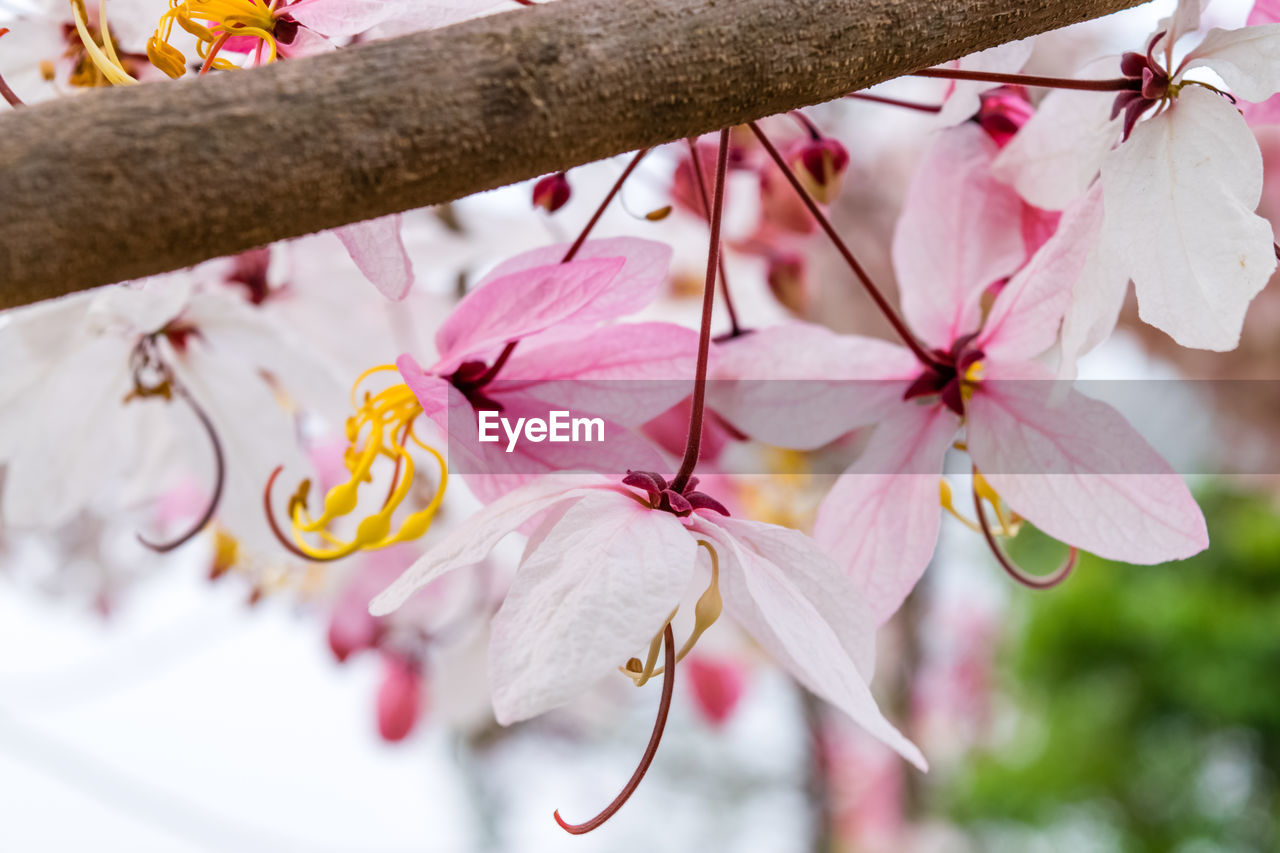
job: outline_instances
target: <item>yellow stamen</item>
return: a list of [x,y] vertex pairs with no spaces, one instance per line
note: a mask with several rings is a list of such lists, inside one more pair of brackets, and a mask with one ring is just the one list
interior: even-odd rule
[[228,70],[239,67],[231,61],[217,56],[210,58],[229,38],[250,37],[257,39],[267,48],[266,62],[274,62],[278,55],[278,47],[274,32],[276,20],[272,4],[258,0],[170,0],[170,8],[160,17],[154,34],[147,44],[147,55],[154,65],[172,78],[186,73],[186,58],[181,52],[168,43],[175,24],[197,39],[196,49],[199,58],[205,60],[209,69]]
[[89,32],[87,24],[87,13],[84,6],[84,0],[71,0],[73,16],[78,35],[93,64],[109,82],[115,85],[133,85],[139,82],[123,67],[112,43],[106,13],[106,0],[100,0],[99,9],[99,25],[104,44],[100,47]]
[[[680,662],[691,652],[699,638],[717,621],[722,611],[723,603],[718,584],[718,554],[706,540],[699,540],[697,544],[706,549],[710,556],[712,565],[710,583],[695,605],[695,622],[692,632],[676,655],[676,662]],[[666,627],[676,615],[677,607],[665,621],[663,627],[652,640],[645,664],[641,667],[638,659],[633,658],[619,670],[631,678],[637,687],[642,686],[651,678],[663,674],[666,667],[655,667]]]
[[[316,559],[335,559],[363,550],[379,549],[418,538],[427,531],[443,499],[447,483],[447,465],[441,454],[419,440],[413,431],[413,422],[423,412],[409,386],[397,384],[372,395],[366,391],[361,402],[358,388],[374,372],[396,369],[390,365],[368,370],[357,379],[352,392],[355,415],[348,419],[346,429],[349,445],[343,460],[351,476],[347,481],[332,488],[326,493],[321,514],[313,518],[305,505],[310,483],[304,482],[288,505],[294,542],[303,553]],[[372,466],[382,456],[394,463],[391,485],[380,510],[362,519],[352,539],[344,540],[329,530],[330,524],[356,510],[362,484],[372,483]],[[396,531],[392,531],[392,516],[408,496],[413,485],[416,467],[405,445],[409,439],[435,459],[440,471],[440,482],[427,505],[405,517]],[[307,535],[317,535],[329,547],[316,547],[307,541]]]

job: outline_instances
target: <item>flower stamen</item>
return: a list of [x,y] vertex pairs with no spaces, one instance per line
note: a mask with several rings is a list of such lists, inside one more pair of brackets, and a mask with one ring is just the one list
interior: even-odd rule
[[[974,468],[974,504],[980,530],[997,561],[1007,574],[1018,583],[1031,589],[1044,590],[1060,585],[1073,571],[1078,561],[1078,549],[1070,545],[1068,554],[1058,568],[1046,575],[1033,575],[1021,568],[1006,555],[998,543],[983,508],[983,500],[989,500],[999,515],[999,499],[995,492]],[[1000,535],[1011,536],[1017,534],[1015,525],[1011,534],[1003,516],[999,519],[1003,529]]]
[[[695,605],[695,624],[690,634],[676,655],[675,662],[680,662],[691,652],[699,638],[718,620],[723,608],[723,602],[718,583],[719,562],[716,550],[706,540],[699,540],[697,544],[706,549],[711,558],[711,578],[708,586]],[[649,679],[665,672],[663,667],[655,667],[658,652],[663,635],[660,631],[651,643],[647,660],[642,668],[638,659],[633,658],[619,670],[631,678],[637,687],[643,686]],[[665,630],[669,629],[671,620],[675,617],[678,607],[667,619]]]

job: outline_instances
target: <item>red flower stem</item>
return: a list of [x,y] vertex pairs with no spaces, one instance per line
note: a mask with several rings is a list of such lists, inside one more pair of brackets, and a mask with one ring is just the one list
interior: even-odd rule
[[1039,576],[1030,574],[1011,561],[997,542],[991,529],[983,507],[983,499],[978,493],[975,484],[974,495],[974,503],[978,524],[989,547],[999,564],[1010,577],[1023,586],[1038,590],[1046,590],[1061,584],[1072,572],[1078,562],[1078,549],[1072,546],[1062,564],[1050,574]]
[[715,280],[720,254],[720,236],[728,153],[729,131],[726,127],[720,134],[713,202],[711,210],[707,268],[704,286],[701,325],[689,430],[683,460],[671,487],[676,493],[682,493],[697,464],[701,439],[709,354],[711,324],[715,289]]
[[176,549],[197,536],[212,519],[221,500],[225,482],[225,459],[222,446],[210,418],[203,408],[181,388],[177,388],[174,393],[185,402],[199,420],[210,441],[214,455],[215,477],[213,491],[208,504],[201,516],[187,531],[169,542],[161,543],[150,542],[139,533],[135,534],[142,545],[159,553],[165,553]]
[[868,93],[854,92],[845,96],[846,98],[860,100],[894,106],[929,113],[939,113],[943,107],[939,105],[922,104]]
[[[630,161],[587,223],[561,260],[562,264],[572,260],[581,248],[608,206],[621,189],[625,182],[651,148],[646,148],[638,151]],[[508,342],[493,365],[475,381],[475,387],[480,387],[492,381],[507,361],[518,344],[518,340]]]
[[1109,92],[1141,89],[1142,80],[1122,77],[1097,80],[1087,80],[992,72],[939,68],[926,68],[913,73],[909,76],[983,82],[987,82],[1036,87],[1090,91]]
[[[735,308],[732,301],[725,265],[723,247],[721,248],[718,260],[718,265],[721,287],[721,294],[729,316],[731,327],[729,338],[735,338],[742,334]],[[704,214],[709,215],[710,205],[709,195],[704,174],[696,148],[695,140],[690,137],[686,140],[690,148],[691,160],[698,184]]]
[[754,121],[747,124],[777,165],[809,211],[830,239],[893,329],[923,365],[934,368],[938,361],[930,355],[914,337],[903,321],[874,284],[816,202],[804,187],[773,144]]
[[656,719],[649,742],[632,776],[614,800],[596,816],[581,824],[569,824],[560,815],[558,809],[554,812],[554,819],[566,831],[572,834],[581,835],[596,829],[620,810],[640,784],[653,760],[662,737],[671,703],[674,684],[675,652],[673,632],[669,622],[664,629],[664,668],[662,691]]

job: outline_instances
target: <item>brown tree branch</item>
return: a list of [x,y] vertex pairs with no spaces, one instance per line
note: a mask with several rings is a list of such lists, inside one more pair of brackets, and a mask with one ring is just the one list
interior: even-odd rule
[[1136,0],[558,0],[539,6],[259,69],[102,91],[25,108],[0,117],[0,309],[175,268],[285,238],[447,200],[565,168],[834,98],[853,90],[971,52],[1135,5]]

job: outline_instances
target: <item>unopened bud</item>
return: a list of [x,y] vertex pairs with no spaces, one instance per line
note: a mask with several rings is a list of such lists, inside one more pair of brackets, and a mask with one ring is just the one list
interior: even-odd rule
[[803,256],[796,253],[773,253],[769,259],[767,274],[768,286],[779,303],[793,314],[802,317],[807,315],[809,304],[809,290],[807,278],[807,262]]
[[1005,86],[982,93],[979,111],[975,119],[988,135],[999,147],[1003,147],[1032,116],[1035,110],[1028,100],[1024,90],[1020,87]]
[[571,189],[565,173],[557,172],[542,178],[534,185],[532,196],[532,202],[535,207],[541,207],[549,213],[553,213],[562,207],[570,199]]
[[828,136],[815,139],[808,139],[798,144],[791,153],[790,164],[807,191],[818,201],[829,205],[838,195],[843,177],[849,163],[849,153],[839,141]]

